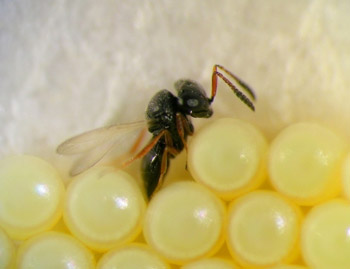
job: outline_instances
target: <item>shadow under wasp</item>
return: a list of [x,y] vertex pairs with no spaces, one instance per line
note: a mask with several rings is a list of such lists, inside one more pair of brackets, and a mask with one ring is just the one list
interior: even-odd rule
[[[202,86],[193,80],[185,79],[181,79],[175,82],[175,89],[177,92],[177,96],[165,89],[158,92],[151,99],[146,110],[146,120],[132,123],[113,125],[96,129],[73,137],[67,140],[58,146],[57,151],[59,154],[68,155],[86,153],[73,167],[69,173],[73,176],[77,175],[93,166],[99,161],[114,147],[118,146],[121,137],[127,135],[131,132],[146,126],[152,137],[146,146],[131,158],[122,164],[123,168],[128,165],[136,159],[142,158],[141,167],[142,176],[147,196],[150,199],[152,195],[161,185],[169,167],[170,163],[170,159],[176,157],[184,148],[187,149],[186,138],[194,133],[194,128],[192,123],[190,117],[199,118],[208,118],[212,116],[213,112],[211,107],[217,92],[217,86],[218,78],[221,78],[232,90],[239,99],[252,110],[256,110],[251,100],[255,100],[255,95],[252,89],[243,81],[224,67],[220,65],[214,65],[212,73],[212,84],[211,97],[208,98]],[[246,94],[239,90],[227,77],[227,76],[234,80],[246,93]]]

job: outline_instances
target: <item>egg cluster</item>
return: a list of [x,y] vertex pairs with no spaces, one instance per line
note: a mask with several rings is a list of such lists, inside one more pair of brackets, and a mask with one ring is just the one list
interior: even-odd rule
[[348,145],[343,138],[326,127],[313,123],[299,123],[291,125],[280,132],[272,141],[268,142],[257,128],[247,122],[226,118],[212,121],[194,134],[188,143],[187,168],[191,175],[191,179],[181,177],[182,171],[176,171],[179,175],[178,179],[162,188],[147,202],[143,191],[132,176],[122,170],[107,166],[97,166],[72,179],[66,187],[58,172],[47,162],[36,157],[26,155],[9,157],[0,161],[0,268],[128,268],[181,268],[185,269],[236,268],[272,268],[276,269],[319,268],[350,268],[350,158]]

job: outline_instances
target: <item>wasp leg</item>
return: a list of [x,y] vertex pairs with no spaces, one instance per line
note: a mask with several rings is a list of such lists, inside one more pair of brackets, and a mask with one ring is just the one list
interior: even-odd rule
[[193,128],[190,124],[187,118],[180,113],[177,113],[176,116],[176,123],[177,131],[180,137],[186,151],[187,153],[187,148],[186,135],[193,135]]
[[255,108],[251,100],[242,92],[228,79],[221,73],[216,70],[219,68],[223,70],[231,76],[242,88],[246,90],[253,100],[255,100],[255,95],[252,89],[244,82],[232,73],[223,67],[219,65],[214,65],[213,69],[212,78],[212,88],[211,97],[208,101],[213,102],[217,92],[217,81],[219,76],[232,90],[241,101],[247,105],[250,109],[255,110]]
[[169,131],[165,131],[164,134],[166,146],[165,150],[174,157],[178,155],[180,152],[174,147],[173,146],[173,141]]
[[131,164],[131,163],[137,159],[144,157],[157,143],[164,135],[164,133],[167,131],[163,130],[157,136],[153,137],[149,143],[137,154],[128,160],[123,163],[122,166],[124,168]]
[[129,154],[135,154],[136,152],[139,148],[143,140],[144,139],[147,132],[147,128],[144,128],[140,133],[132,146],[129,150]]
[[[179,113],[177,113],[176,116],[176,120],[177,130],[182,141],[187,154],[188,151],[187,142],[186,140],[185,133],[188,135],[193,135],[194,132],[193,127],[186,117]],[[187,170],[187,161],[186,159],[185,169]]]
[[135,155],[141,144],[146,134],[147,130],[147,128],[144,128],[139,134],[137,138],[133,144],[127,152],[115,158],[107,163],[108,164],[117,168],[124,168],[129,165],[132,161],[130,161],[131,162],[127,164],[125,163],[121,163],[126,160],[128,160],[129,157]]

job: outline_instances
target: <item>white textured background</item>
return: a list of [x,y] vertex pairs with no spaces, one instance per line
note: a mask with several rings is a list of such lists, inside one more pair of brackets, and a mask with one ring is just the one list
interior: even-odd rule
[[210,93],[211,69],[214,63],[221,63],[248,82],[256,90],[258,97],[256,113],[252,113],[235,98],[222,82],[214,106],[216,116],[233,116],[255,122],[269,138],[290,123],[302,120],[313,120],[328,124],[350,136],[350,1],[295,0],[291,1],[273,0],[207,0],[202,1],[174,0],[147,1],[143,0],[73,0],[0,0],[0,156],[16,153],[29,153],[53,159],[55,146],[64,139],[74,134],[104,125],[109,122],[125,122],[141,119],[149,99],[157,90],[164,88],[172,89],[173,82],[182,76],[200,81]]

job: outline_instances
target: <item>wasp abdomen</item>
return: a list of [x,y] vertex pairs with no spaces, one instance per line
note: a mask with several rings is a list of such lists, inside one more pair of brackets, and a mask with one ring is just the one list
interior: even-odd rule
[[[149,199],[157,187],[162,177],[165,176],[169,163],[167,156],[165,156],[167,160],[166,164],[162,164],[164,160],[164,156],[166,147],[165,141],[162,139],[142,158],[141,170],[143,181],[145,187],[146,193]],[[163,168],[166,171],[162,171]],[[166,167],[162,167],[162,165],[165,166]]]

